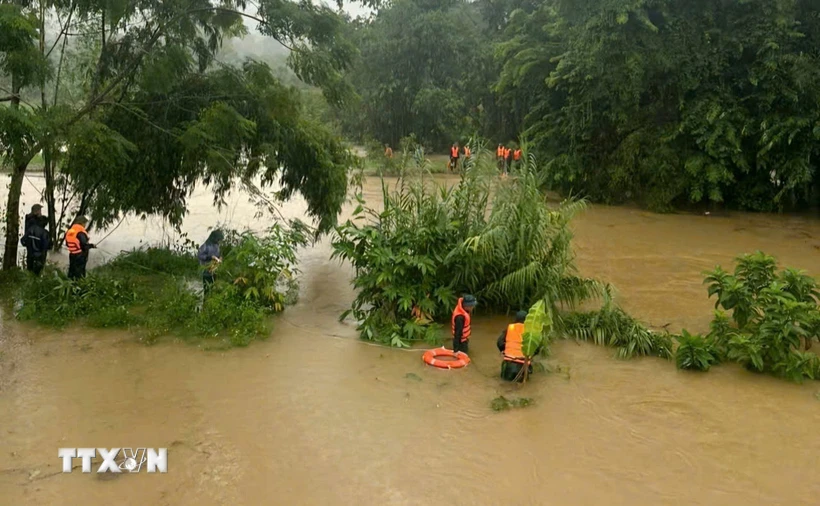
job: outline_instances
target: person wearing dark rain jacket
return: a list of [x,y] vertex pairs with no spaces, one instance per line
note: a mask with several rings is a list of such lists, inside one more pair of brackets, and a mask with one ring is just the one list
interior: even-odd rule
[[453,312],[451,320],[451,327],[453,338],[453,351],[468,354],[468,345],[471,334],[471,314],[476,304],[476,298],[471,295],[464,295],[464,297],[458,299],[457,305]]
[[[501,378],[507,381],[523,380],[523,375],[521,372],[526,362],[526,358],[523,352],[524,323],[527,316],[527,311],[519,311],[516,315],[515,322],[509,325],[499,337],[497,343],[497,347],[503,355],[503,359],[501,369]],[[529,365],[528,373],[532,373],[532,366]],[[536,355],[540,352],[540,348],[536,351]]]
[[64,241],[69,251],[69,262],[68,277],[75,280],[86,276],[86,268],[90,249],[97,248],[91,242],[85,227],[88,221],[85,216],[79,216],[73,221],[72,225],[66,233]]
[[224,233],[220,230],[213,230],[210,234],[205,243],[201,245],[198,251],[198,258],[200,265],[203,269],[202,278],[205,291],[207,291],[214,282],[215,279],[211,265],[214,262],[221,263],[221,256],[219,244],[224,238]]
[[36,275],[41,273],[45,265],[47,257],[47,253],[51,247],[51,240],[48,232],[45,227],[48,225],[48,218],[41,214],[42,206],[36,203],[32,208],[30,214],[26,215],[25,220],[24,233],[20,242],[26,249],[26,269]]

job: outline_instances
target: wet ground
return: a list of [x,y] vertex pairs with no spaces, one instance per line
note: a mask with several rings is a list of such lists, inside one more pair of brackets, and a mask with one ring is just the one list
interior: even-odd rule
[[[169,342],[147,348],[127,334],[77,328],[58,332],[2,320],[0,332],[0,505],[100,504],[205,505],[209,504],[630,505],[816,505],[820,492],[815,472],[820,442],[820,383],[797,385],[723,365],[705,374],[678,372],[673,364],[657,359],[615,361],[610,350],[563,341],[553,345],[552,374],[538,376],[521,390],[496,379],[500,362],[493,344],[506,321],[477,316],[471,346],[473,365],[462,371],[443,371],[424,366],[419,352],[388,349],[359,342],[353,326],[336,320],[352,299],[349,267],[329,260],[329,245],[325,241],[302,252],[301,301],[277,318],[272,338],[244,349],[206,353],[192,346]],[[595,206],[575,220],[576,248],[581,273],[611,281],[618,289],[618,301],[631,313],[655,327],[701,331],[707,328],[713,305],[706,297],[701,272],[719,263],[728,268],[736,255],[762,248],[785,264],[820,275],[820,221],[810,218],[739,214],[725,216],[657,215],[633,209]],[[108,481],[77,471],[62,475],[58,447],[168,447],[168,474],[124,474]],[[236,196],[217,219],[207,195],[198,194],[184,228],[197,243],[215,221],[261,228],[244,196]],[[172,234],[154,221],[124,223],[100,245],[100,257]],[[489,402],[499,395],[534,398],[534,406],[502,413],[492,412]],[[284,212],[296,217],[305,206],[297,199]],[[370,179],[365,195],[376,199],[379,187]]]

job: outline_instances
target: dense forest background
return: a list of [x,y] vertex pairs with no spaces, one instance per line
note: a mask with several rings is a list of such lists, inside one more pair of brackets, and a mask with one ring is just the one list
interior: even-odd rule
[[695,203],[720,203],[734,208],[768,211],[806,206],[814,202],[820,124],[820,3],[815,0],[474,0],[395,0],[368,18],[351,21],[352,37],[361,54],[346,74],[359,99],[351,106],[333,111],[342,134],[359,142],[369,139],[394,145],[411,134],[428,149],[439,150],[477,134],[494,142],[517,143],[528,140],[528,147],[546,161],[546,174],[550,188],[606,202],[638,201],[658,211]]

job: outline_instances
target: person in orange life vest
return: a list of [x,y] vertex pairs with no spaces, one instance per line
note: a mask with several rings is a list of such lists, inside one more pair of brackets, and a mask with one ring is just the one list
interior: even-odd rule
[[77,279],[85,277],[89,250],[97,247],[91,243],[85,227],[88,221],[86,217],[80,215],[73,221],[72,225],[66,233],[64,240],[69,252],[69,258],[68,279]]
[[[527,311],[519,311],[516,314],[514,323],[509,325],[499,337],[497,343],[498,350],[503,354],[503,359],[501,367],[501,378],[507,381],[515,381],[518,376],[521,372],[525,363],[525,358],[522,351],[524,328],[524,323],[527,315]],[[528,373],[532,373],[532,367],[530,364]],[[541,347],[536,352],[536,354],[540,353]]]
[[496,151],[498,168],[503,172],[504,154],[504,146],[501,144],[499,144]]
[[513,152],[513,161],[515,168],[519,167],[522,159],[522,151],[520,147],[517,147]]
[[470,158],[471,154],[471,151],[468,145],[465,145],[463,149],[463,152],[465,160]]
[[392,148],[388,145],[386,143],[385,147],[385,151],[384,154],[386,158],[391,159],[393,158],[393,152]]
[[506,175],[508,172],[510,167],[511,161],[511,150],[509,147],[505,147],[504,150],[504,174]]
[[458,299],[457,305],[452,314],[451,323],[451,327],[453,338],[453,351],[457,352],[460,351],[468,355],[468,344],[471,333],[471,314],[476,304],[476,298],[471,295],[464,295],[464,297]]
[[458,143],[454,143],[450,149],[450,162],[449,169],[452,171],[456,169],[459,156],[459,150]]

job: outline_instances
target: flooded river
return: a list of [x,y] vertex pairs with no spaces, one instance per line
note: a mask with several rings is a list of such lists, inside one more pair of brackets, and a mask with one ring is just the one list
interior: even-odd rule
[[[277,318],[271,339],[243,349],[212,353],[172,341],[146,348],[128,334],[75,329],[57,332],[2,320],[0,332],[0,504],[300,505],[339,504],[362,505],[817,505],[820,492],[816,471],[820,441],[820,383],[795,385],[725,365],[705,374],[678,372],[671,363],[656,359],[616,361],[609,350],[572,342],[556,342],[551,364],[562,372],[538,376],[522,389],[499,382],[495,340],[506,321],[477,315],[471,345],[474,363],[462,371],[443,371],[424,366],[418,351],[393,350],[360,342],[352,325],[336,321],[353,297],[348,266],[329,261],[327,240],[301,252],[301,301]],[[655,328],[706,330],[712,306],[702,285],[702,271],[719,263],[728,268],[735,255],[761,248],[786,264],[820,275],[820,220],[805,218],[737,214],[729,216],[657,215],[633,209],[595,206],[577,219],[575,248],[582,273],[613,282],[622,306]],[[58,447],[123,447],[168,447],[168,474],[124,474],[104,481],[95,474],[62,474]],[[263,228],[244,198],[236,195],[217,217],[206,194],[198,194],[183,228],[199,243],[215,221]],[[110,255],[144,241],[160,240],[165,232],[159,222],[126,221],[91,254]],[[488,406],[497,395],[533,397],[535,406],[496,414]],[[299,216],[305,205],[296,199],[285,208],[286,215]],[[378,184],[367,182],[366,197],[378,198]]]

